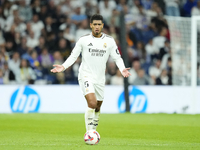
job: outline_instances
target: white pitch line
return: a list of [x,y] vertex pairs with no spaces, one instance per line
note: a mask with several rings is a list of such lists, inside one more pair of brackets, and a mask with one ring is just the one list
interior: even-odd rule
[[[129,144],[103,144],[103,143],[99,145],[104,146],[170,146],[182,144],[184,143],[170,144],[144,144],[146,143],[142,144],[133,144],[135,143]],[[0,146],[63,146],[78,145],[84,145],[82,144],[72,144],[68,143],[70,144],[0,144]],[[189,147],[189,145],[194,145],[192,146],[196,145],[200,145],[200,143],[187,143]],[[186,144],[185,142],[184,144]]]

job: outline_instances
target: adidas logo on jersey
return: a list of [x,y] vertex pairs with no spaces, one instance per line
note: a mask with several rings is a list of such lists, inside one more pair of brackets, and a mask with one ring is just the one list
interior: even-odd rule
[[93,46],[93,44],[91,43],[87,46]]

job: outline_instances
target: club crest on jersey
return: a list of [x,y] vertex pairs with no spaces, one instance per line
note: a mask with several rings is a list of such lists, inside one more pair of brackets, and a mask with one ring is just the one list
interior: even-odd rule
[[105,42],[103,46],[105,49],[107,46],[107,44]]

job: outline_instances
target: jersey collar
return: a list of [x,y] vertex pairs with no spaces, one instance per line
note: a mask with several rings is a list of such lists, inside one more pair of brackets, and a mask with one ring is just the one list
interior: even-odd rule
[[90,36],[91,34],[92,38],[97,39],[102,39],[106,36],[105,35],[102,31],[102,36],[99,38],[94,37],[91,31]]

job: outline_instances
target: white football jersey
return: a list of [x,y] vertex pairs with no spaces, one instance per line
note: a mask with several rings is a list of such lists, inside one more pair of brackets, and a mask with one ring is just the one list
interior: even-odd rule
[[112,37],[103,33],[101,37],[99,38],[94,37],[91,33],[81,37],[77,42],[75,46],[67,60],[61,65],[63,65],[65,69],[71,66],[76,60],[80,54],[81,52],[82,56],[82,62],[79,69],[79,74],[78,78],[80,79],[83,77],[89,77],[95,85],[96,84],[105,84],[105,74],[106,64],[109,57],[110,56],[112,57],[121,72],[125,69],[125,66],[117,47],[116,43]]

